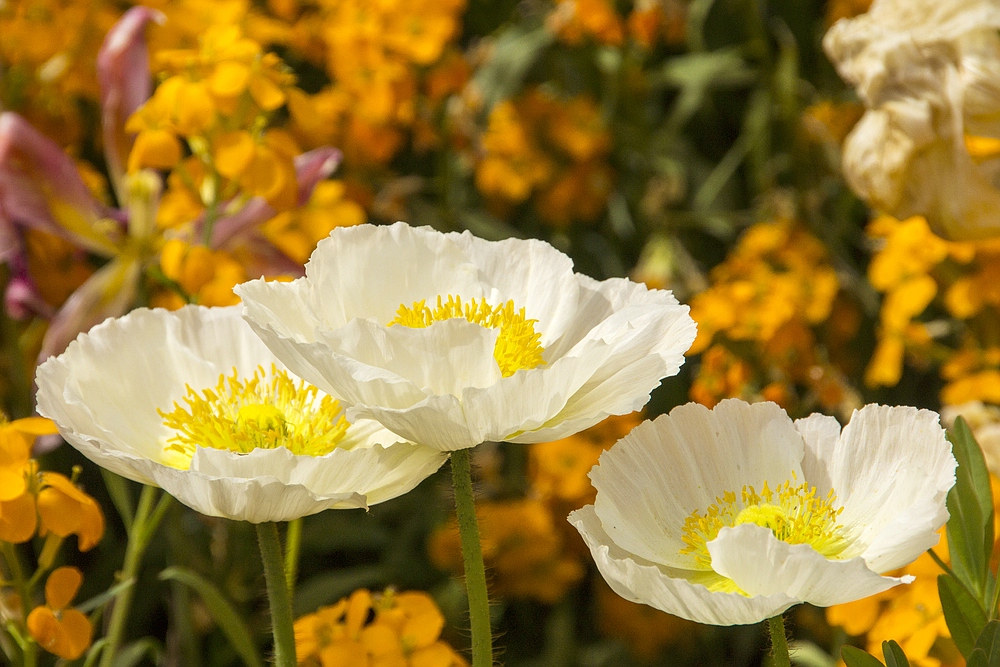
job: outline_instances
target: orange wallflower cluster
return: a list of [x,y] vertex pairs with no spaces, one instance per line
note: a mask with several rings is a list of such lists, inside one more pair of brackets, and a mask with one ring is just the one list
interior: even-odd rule
[[444,617],[430,596],[420,591],[396,592],[390,589],[381,594],[372,595],[367,589],[361,589],[335,604],[298,619],[294,625],[297,662],[302,667],[467,667],[466,661],[439,637],[445,623]]
[[65,476],[55,472],[39,471],[37,462],[31,458],[31,449],[36,436],[56,434],[55,426],[50,420],[39,418],[28,418],[10,422],[0,419],[0,541],[23,544],[37,534],[44,536],[51,533],[63,539],[75,533],[81,551],[88,551],[99,542],[104,532],[104,516],[96,501],[78,488]]
[[[864,638],[865,649],[874,655],[880,655],[882,642],[894,639],[899,643],[911,664],[917,667],[957,667],[965,662],[952,640],[945,620],[938,591],[937,577],[944,572],[928,553],[924,553],[914,563],[895,572],[886,573],[887,576],[913,575],[916,579],[909,585],[895,587],[876,595],[853,602],[828,608],[826,612],[827,621],[832,625],[842,627],[848,635]],[[1000,479],[991,471],[990,477],[995,513],[995,528],[1000,527]],[[950,564],[948,542],[943,528],[939,532],[940,540],[933,550],[945,564]],[[994,554],[1000,549],[1000,537],[994,542]],[[992,567],[997,565],[995,558]]]
[[[880,246],[869,267],[869,280],[884,296],[881,308],[877,347],[866,373],[866,382],[872,386],[894,386],[901,378],[904,361],[908,356],[914,363],[938,366],[946,384],[941,393],[942,404],[956,405],[973,401],[1000,404],[1000,350],[993,337],[994,323],[1000,314],[1000,242],[992,241],[958,243],[946,241],[933,234],[923,218],[916,217],[901,221],[882,215],[869,225],[868,234],[879,242]],[[960,342],[957,348],[948,347],[942,339],[956,334]],[[951,325],[944,327],[933,318],[947,315]]]
[[[56,434],[56,427],[50,420],[34,417],[9,422],[0,414],[0,541],[15,544],[27,542],[37,535],[47,538],[39,559],[37,577],[52,566],[63,538],[77,534],[79,550],[91,550],[103,537],[105,525],[103,512],[95,500],[76,486],[69,478],[57,473],[39,470],[38,464],[31,456],[31,449],[37,436]],[[82,583],[82,574],[74,567],[59,567],[49,575],[45,588],[45,604],[33,607],[31,584],[26,582],[19,563],[10,563],[11,552],[4,550],[6,573],[14,572],[13,576],[5,575],[6,585],[12,588],[4,592],[15,617],[7,622],[23,624],[31,638],[47,651],[66,660],[75,660],[89,647],[92,637],[91,623],[82,613],[68,607]]]
[[[837,300],[840,284],[823,244],[798,223],[790,220],[757,223],[746,231],[724,262],[712,270],[710,288],[691,299],[691,313],[698,325],[698,335],[688,354],[703,353],[698,373],[690,392],[693,399],[710,407],[726,397],[772,400],[789,409],[819,405],[828,410],[841,408],[851,395],[836,366],[830,361],[830,346],[820,344],[848,340],[853,334],[858,320],[849,303]],[[819,338],[817,328],[829,319],[836,320],[838,328],[823,332],[825,339]],[[829,317],[836,307],[837,317]]]
[[[891,575],[910,574],[916,578],[911,584],[890,589],[882,593],[853,602],[828,608],[826,614],[827,620],[831,625],[840,626],[851,636],[864,636],[866,651],[880,656],[883,641],[894,640],[899,643],[911,664],[917,667],[938,667],[963,664],[960,653],[950,640],[950,632],[945,621],[938,592],[937,577],[944,572],[926,552],[912,564]],[[942,528],[940,541],[934,551],[947,562],[948,558],[947,542]]]
[[295,27],[287,36],[290,46],[300,51],[304,57],[324,66],[331,83],[314,95],[295,93],[289,102],[298,137],[307,145],[333,144],[343,149],[348,166],[386,165],[403,146],[408,132],[414,130],[415,138],[430,126],[429,120],[441,111],[440,102],[465,84],[469,74],[467,63],[451,46],[460,31],[465,0],[392,0],[372,4],[361,0],[325,0],[312,7],[289,8],[285,15],[294,18]]
[[153,95],[127,122],[125,131],[137,133],[128,162],[130,172],[142,168],[171,169],[180,164],[186,147],[209,169],[207,174],[188,174],[200,193],[209,188],[209,204],[234,197],[238,191],[246,196],[261,196],[277,209],[288,209],[296,204],[297,186],[293,158],[301,151],[291,136],[280,130],[267,128],[270,115],[285,105],[296,78],[276,54],[263,51],[258,43],[244,36],[238,25],[212,26],[202,36],[197,49],[164,49],[155,54],[152,65],[166,76]]
[[302,264],[306,262],[320,240],[328,236],[334,228],[352,226],[365,223],[367,219],[365,211],[359,204],[347,197],[344,184],[340,181],[325,181],[318,184],[306,204],[294,210],[283,212],[263,224],[262,232],[266,239],[293,261]]
[[113,3],[100,0],[81,2],[74,0],[25,0],[0,4],[0,72],[0,108],[19,112],[63,146],[78,142],[85,130],[78,103],[81,99],[94,100],[98,97],[98,85],[93,63],[104,35],[118,18],[119,10]]
[[482,137],[482,156],[477,165],[475,178],[478,189],[499,209],[522,203],[533,196],[536,209],[543,220],[557,227],[564,227],[575,221],[594,221],[605,209],[614,184],[614,174],[606,160],[611,146],[611,136],[594,101],[585,95],[562,100],[539,88],[532,88],[515,100],[500,102],[491,110],[486,131]]
[[78,610],[69,608],[70,603],[76,595],[83,580],[82,574],[76,567],[61,567],[54,570],[48,577],[45,587],[45,604],[34,608],[28,616],[26,623],[30,636],[47,651],[66,660],[74,660],[82,656],[92,642],[93,630],[90,620]]

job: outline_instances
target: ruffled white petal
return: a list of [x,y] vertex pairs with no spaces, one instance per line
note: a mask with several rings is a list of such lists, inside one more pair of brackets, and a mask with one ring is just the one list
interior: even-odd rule
[[864,559],[859,557],[846,560],[830,560],[806,544],[789,544],[776,538],[770,529],[751,524],[744,525],[722,529],[716,539],[708,543],[714,571],[730,579],[751,596],[784,594],[799,600],[821,606],[827,606],[849,602],[876,594],[900,584],[912,581],[913,577],[898,578],[881,576],[868,568]]
[[810,449],[824,452],[814,467],[821,471],[825,462],[824,479],[829,481],[843,510],[838,520],[844,527],[853,543],[844,553],[845,557],[863,556],[872,570],[883,572],[906,565],[937,542],[936,529],[948,519],[945,501],[948,490],[954,485],[956,464],[936,413],[913,408],[869,405],[854,414],[834,445],[831,440],[833,427],[828,421],[823,429],[806,429],[803,435],[812,441]]
[[[363,226],[337,230],[317,248],[307,267],[307,279],[286,284],[251,281],[235,288],[244,301],[244,314],[257,334],[293,372],[343,400],[351,416],[375,419],[402,437],[443,450],[468,448],[490,439],[536,442],[563,437],[592,425],[611,414],[623,414],[640,408],[663,377],[676,373],[696,332],[686,306],[680,306],[671,294],[619,279],[600,282],[573,273],[570,259],[544,242],[516,240],[490,243],[467,234],[444,234],[399,223],[386,227]],[[473,324],[448,321],[417,330],[387,326],[400,306],[423,300],[432,306],[437,297],[486,298],[494,307],[510,301],[536,323],[546,364],[501,378],[489,343],[496,334],[474,336]]]
[[703,514],[725,492],[740,493],[744,486],[752,485],[759,491],[765,481],[773,487],[789,479],[793,473],[802,478],[803,441],[783,409],[772,403],[750,404],[736,400],[726,400],[710,410],[694,402],[681,406],[651,422],[644,422],[600,457],[600,463],[589,474],[598,492],[595,509],[605,530],[620,547],[646,560],[668,566],[693,568],[693,556],[678,553],[685,546],[681,539],[685,519],[696,509]]
[[197,390],[215,386],[221,374],[252,375],[257,366],[281,365],[240,318],[240,307],[212,309],[189,306],[174,313],[140,309],[119,320],[109,320],[71,344],[66,353],[43,364],[37,373],[39,411],[55,421],[66,439],[94,462],[135,481],[160,486],[184,503],[205,514],[255,522],[285,520],[333,507],[362,507],[406,493],[440,466],[447,456],[434,450],[405,443],[381,426],[368,421],[353,422],[339,448],[322,457],[297,456],[285,449],[255,450],[245,455],[198,447],[189,470],[182,471],[165,464],[164,445],[172,433],[164,424],[156,409],[168,410],[185,395],[187,384]]
[[570,514],[569,520],[580,532],[588,546],[601,574],[616,593],[628,600],[649,605],[680,617],[702,623],[718,625],[735,625],[755,623],[779,614],[800,601],[783,593],[750,597],[735,593],[712,592],[695,580],[705,575],[696,572],[665,567],[644,560],[619,547],[608,535],[592,506],[587,506]]

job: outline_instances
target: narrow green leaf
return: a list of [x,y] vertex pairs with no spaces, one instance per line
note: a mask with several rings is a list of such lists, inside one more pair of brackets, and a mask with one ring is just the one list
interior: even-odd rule
[[105,591],[79,604],[75,608],[82,613],[87,614],[96,609],[105,605],[120,594],[135,584],[135,579],[129,579],[119,583]]
[[897,642],[893,640],[889,640],[882,643],[883,654],[885,659],[886,667],[909,667],[908,661],[902,649]]
[[965,657],[969,657],[986,623],[986,614],[980,605],[957,579],[948,575],[939,575],[938,580],[939,593],[946,622],[956,645]]
[[130,533],[134,519],[134,503],[128,481],[118,475],[103,468],[101,470],[102,477],[109,495],[125,526],[126,530]]
[[947,534],[953,569],[956,575],[969,590],[974,592],[984,610],[990,603],[987,597],[989,571],[993,542],[993,503],[988,471],[981,451],[965,421],[960,416],[948,436],[958,465],[956,472],[956,484],[948,494],[948,508],[951,515],[947,525]]
[[974,658],[981,653],[983,662],[981,667],[1000,667],[1000,621],[994,620],[987,623],[977,638],[973,652],[969,657],[968,665],[972,667]]
[[147,637],[129,644],[120,650],[116,655],[113,663],[114,667],[136,667],[147,655],[153,664],[161,664],[163,655],[163,649],[159,642],[152,638]]
[[846,667],[884,667],[882,662],[870,654],[856,647],[846,645],[841,648],[841,656],[845,663]]
[[180,582],[194,589],[201,597],[211,615],[241,658],[248,667],[264,667],[250,632],[243,621],[226,599],[213,584],[192,571],[185,568],[174,566],[165,569],[159,575],[160,579]]

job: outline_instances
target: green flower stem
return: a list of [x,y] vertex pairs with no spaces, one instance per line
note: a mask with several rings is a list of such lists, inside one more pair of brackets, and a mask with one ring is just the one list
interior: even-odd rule
[[475,509],[471,475],[470,449],[452,451],[451,460],[457,517],[463,555],[467,594],[470,612],[472,651],[472,667],[492,667],[493,659],[489,607],[484,565],[478,525]]
[[299,517],[288,522],[287,527],[285,543],[285,574],[290,598],[294,599],[294,595],[301,544],[303,519]]
[[256,525],[260,551],[263,564],[272,621],[274,642],[274,663],[276,667],[296,667],[296,657],[293,624],[293,616],[281,546],[277,525],[271,522]]
[[[21,602],[21,618],[26,620],[28,612],[32,605],[32,589],[25,577],[20,555],[12,543],[1,542],[3,554]],[[22,667],[34,667],[37,663],[37,643],[29,636],[18,642],[22,649]]]
[[772,649],[772,653],[773,663],[775,667],[791,667],[789,651],[783,618],[780,614],[768,620]]
[[[118,577],[119,581],[134,581],[137,577],[146,550],[159,525],[171,503],[171,496],[161,493],[158,488],[144,485],[129,533],[123,567]],[[131,602],[137,586],[127,586],[113,602],[105,643],[102,648],[100,667],[112,667],[117,653],[124,637],[126,624],[130,614]]]

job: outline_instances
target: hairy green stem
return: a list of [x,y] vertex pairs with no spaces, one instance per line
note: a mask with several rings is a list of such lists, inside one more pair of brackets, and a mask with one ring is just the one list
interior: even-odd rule
[[270,522],[256,525],[258,539],[263,565],[269,601],[274,641],[274,664],[278,667],[296,667],[296,658],[292,610],[281,545],[277,524]]
[[451,459],[457,518],[463,554],[467,594],[470,612],[472,652],[472,667],[492,667],[493,658],[488,596],[478,523],[476,516],[471,474],[470,449],[464,449],[452,452]]
[[299,559],[302,535],[302,526],[303,520],[301,517],[289,521],[287,525],[285,544],[285,573],[290,599],[294,600],[294,595]]
[[772,650],[773,663],[775,667],[791,667],[789,650],[787,640],[783,616],[780,614],[769,619],[768,621]]
[[[157,500],[161,493],[158,488],[144,485],[129,531],[129,537],[122,569],[118,577],[119,581],[133,581],[137,578],[145,552],[163,517],[170,503],[170,496],[164,495]],[[113,602],[105,643],[102,649],[100,667],[112,667],[117,653],[124,637],[126,625],[131,609],[131,603],[137,587],[133,585],[123,589]]]

